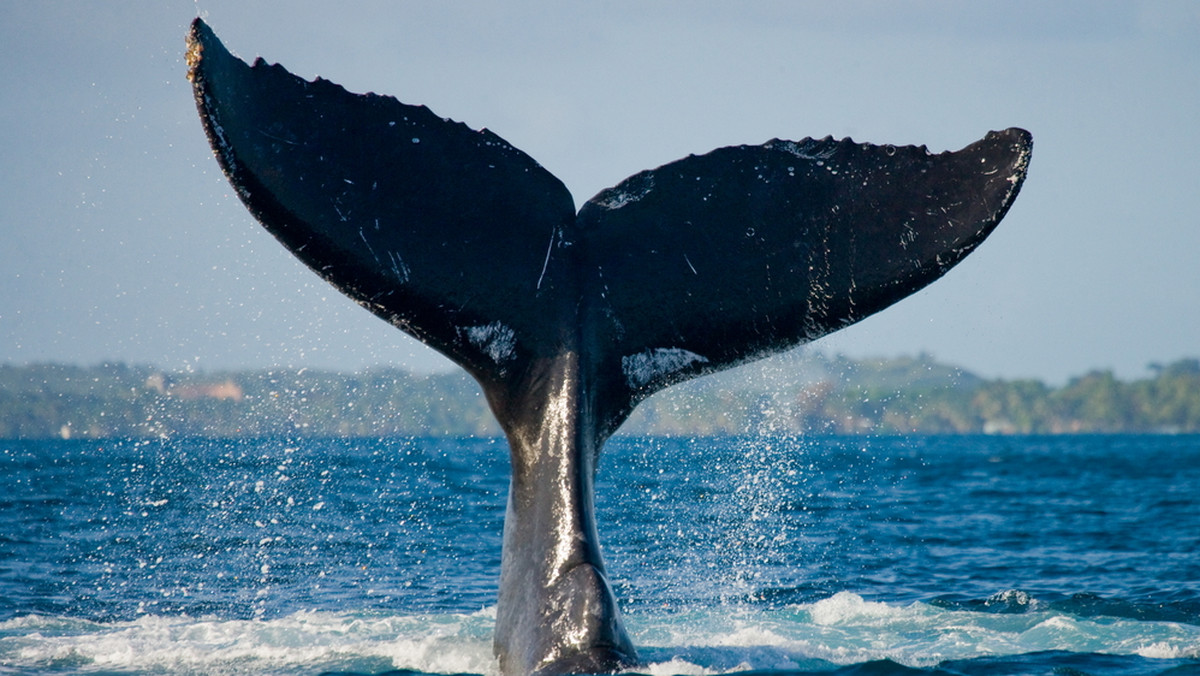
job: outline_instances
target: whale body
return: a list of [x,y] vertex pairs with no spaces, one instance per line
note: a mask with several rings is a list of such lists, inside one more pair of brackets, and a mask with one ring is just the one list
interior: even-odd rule
[[1030,133],[1016,128],[990,134],[957,152],[931,153],[923,147],[862,144],[828,137],[722,148],[637,174],[589,199],[577,213],[567,187],[533,159],[486,129],[474,130],[388,96],[353,94],[326,80],[307,81],[259,58],[252,66],[231,55],[202,20],[195,19],[188,37],[187,63],[197,105],[217,160],[249,210],[297,258],[360,305],[451,358],[477,379],[510,444],[512,475],[505,522],[494,647],[503,674],[609,673],[638,664],[605,572],[594,518],[593,483],[601,447],[641,400],[669,385],[789,349],[861,320],[933,282],[980,244],[1010,208],[1024,179],[1031,151]]

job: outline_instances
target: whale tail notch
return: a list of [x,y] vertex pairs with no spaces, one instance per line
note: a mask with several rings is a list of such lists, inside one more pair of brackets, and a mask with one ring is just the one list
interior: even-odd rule
[[[577,213],[567,187],[533,159],[487,129],[475,130],[387,96],[353,94],[326,80],[306,81],[260,59],[251,66],[230,54],[204,22],[196,18],[189,36],[188,66],[198,108],[218,161],[252,214],[299,259],[357,303],[450,357],[477,378],[509,439],[514,461],[497,623],[497,649],[505,673],[562,673],[580,664],[621,666],[635,660],[604,577],[592,514],[591,480],[600,446],[643,398],[674,383],[791,348],[863,319],[938,279],[983,241],[1007,212],[1023,183],[1031,151],[1031,135],[1017,128],[993,133],[959,151],[932,154],[923,147],[874,145],[827,138],[722,148],[642,172],[591,198]],[[547,607],[579,566],[589,566],[589,620]],[[546,498],[543,486],[571,474],[567,493]],[[574,532],[569,546],[541,531]],[[541,566],[537,575],[515,570]]]

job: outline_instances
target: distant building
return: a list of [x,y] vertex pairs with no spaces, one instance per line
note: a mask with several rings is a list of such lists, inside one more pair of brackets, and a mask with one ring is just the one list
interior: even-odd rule
[[154,373],[146,379],[145,386],[149,389],[164,395],[184,400],[211,399],[221,400],[242,401],[244,397],[244,392],[241,386],[231,379],[218,383],[196,384],[197,383],[177,384],[162,373]]

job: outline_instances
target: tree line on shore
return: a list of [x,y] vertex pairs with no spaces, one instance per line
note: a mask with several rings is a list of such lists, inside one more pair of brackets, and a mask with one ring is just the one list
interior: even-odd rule
[[[927,434],[1200,433],[1200,359],[1185,359],[1165,365],[1151,365],[1149,377],[1129,381],[1116,378],[1111,371],[1093,371],[1055,388],[1036,380],[985,379],[927,356],[866,360],[797,351],[789,355],[692,381],[656,394],[641,405],[619,433],[650,435],[838,434]],[[153,367],[117,363],[86,366],[58,364],[0,365],[0,438],[135,438],[185,436],[492,436],[501,434],[477,385],[463,372],[424,375],[393,368],[376,368],[355,373],[294,369],[167,373]]]

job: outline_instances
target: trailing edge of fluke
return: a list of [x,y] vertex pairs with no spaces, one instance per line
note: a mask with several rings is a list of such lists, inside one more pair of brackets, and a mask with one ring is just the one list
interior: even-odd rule
[[876,145],[827,138],[722,148],[637,174],[591,198],[577,213],[566,187],[533,159],[486,129],[477,131],[387,96],[353,94],[326,80],[306,81],[260,59],[251,66],[230,54],[204,22],[196,18],[188,38],[187,62],[198,109],[218,161],[251,213],[298,258],[357,303],[455,360],[478,380],[509,441],[513,472],[506,517],[494,646],[502,672],[512,675],[612,672],[638,664],[605,573],[594,521],[593,482],[600,447],[640,401],[665,386],[787,349],[861,320],[933,282],[980,244],[1009,209],[1024,179],[1031,150],[1030,133],[1016,128],[993,133],[957,152],[929,153],[924,147]]

